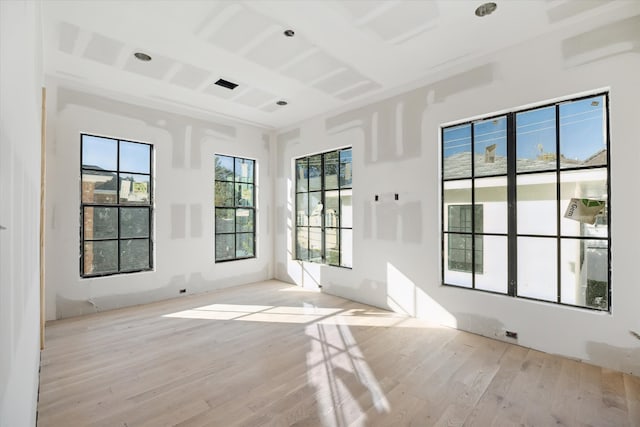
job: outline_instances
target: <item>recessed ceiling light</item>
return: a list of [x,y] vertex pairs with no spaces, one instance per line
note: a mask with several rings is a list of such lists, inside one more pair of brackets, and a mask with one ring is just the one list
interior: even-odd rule
[[479,6],[475,11],[475,15],[479,17],[483,17],[487,15],[489,15],[495,11],[497,7],[497,4],[493,2],[489,2]]
[[145,62],[151,61],[152,57],[147,54],[141,52],[137,52],[133,55],[139,60]]
[[590,105],[595,107],[599,105],[599,102],[597,101],[593,101],[590,103],[592,104]]
[[283,34],[287,37],[293,37],[295,34],[294,30],[288,29],[283,32]]
[[280,100],[275,103],[280,106],[284,106],[288,104],[288,102],[283,100]]

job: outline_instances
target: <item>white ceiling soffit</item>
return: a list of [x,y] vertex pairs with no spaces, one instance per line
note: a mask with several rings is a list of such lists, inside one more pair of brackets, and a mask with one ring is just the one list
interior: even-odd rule
[[[572,25],[577,34],[619,20],[640,14],[640,2],[599,0],[496,1],[498,8],[492,15],[480,19],[473,13],[481,1],[458,0],[368,1],[288,1],[168,1],[74,1],[47,0],[42,2],[43,10],[46,73],[63,81],[65,85],[81,87],[168,107],[188,109],[213,117],[223,116],[269,128],[282,128],[316,115],[362,103],[415,81],[428,79],[429,75],[446,67],[460,65],[508,46]],[[213,84],[221,78],[239,85],[232,90]],[[148,62],[141,62],[132,55],[136,52],[144,52],[153,58]],[[286,37],[283,33],[287,28],[295,31],[295,37]],[[287,100],[288,106],[277,106],[278,100]]]

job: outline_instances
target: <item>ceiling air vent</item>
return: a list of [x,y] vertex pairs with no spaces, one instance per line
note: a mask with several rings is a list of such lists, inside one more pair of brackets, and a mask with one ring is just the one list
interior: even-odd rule
[[239,85],[237,84],[223,79],[219,79],[219,80],[215,82],[216,85],[232,90],[236,88]]

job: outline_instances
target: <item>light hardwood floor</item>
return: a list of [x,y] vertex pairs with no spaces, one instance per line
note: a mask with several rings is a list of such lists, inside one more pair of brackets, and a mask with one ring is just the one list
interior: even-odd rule
[[46,347],[42,355],[38,426],[86,426],[343,426],[426,426],[437,425],[502,426],[640,426],[640,378],[451,329],[441,327],[321,293],[306,291],[275,280],[206,294],[48,323],[46,330]]

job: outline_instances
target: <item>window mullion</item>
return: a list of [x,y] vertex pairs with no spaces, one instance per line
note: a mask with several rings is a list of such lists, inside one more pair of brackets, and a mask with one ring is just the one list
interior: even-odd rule
[[508,239],[508,254],[507,258],[508,268],[508,295],[513,296],[517,296],[517,178],[516,173],[517,163],[516,132],[515,113],[509,113],[507,116],[507,193],[508,225],[507,229]]
[[560,108],[559,104],[555,104],[555,123],[556,163],[556,240],[557,246],[556,250],[557,258],[557,302],[561,303],[561,277],[562,273],[561,268],[561,214],[560,199],[561,195],[560,168],[560,161],[561,157],[560,146]]
[[320,194],[322,207],[321,216],[321,259],[323,264],[326,264],[327,260],[326,253],[326,233],[325,214],[326,210],[325,195],[325,163],[324,161],[325,157],[325,153],[320,156],[321,166],[320,164],[321,178],[320,182],[321,184],[321,190]]
[[120,145],[121,141],[119,139],[117,142],[117,170],[116,174],[117,178],[116,187],[116,203],[118,215],[117,228],[117,251],[116,255],[117,259],[117,271],[121,273],[121,265],[120,261],[121,245],[120,233],[121,219],[120,192],[121,181],[120,180]]
[[472,288],[475,289],[476,275],[475,260],[476,256],[475,249],[475,213],[475,137],[475,124],[472,122],[471,129],[471,207],[470,211],[471,217],[471,250],[472,254],[471,259]]

